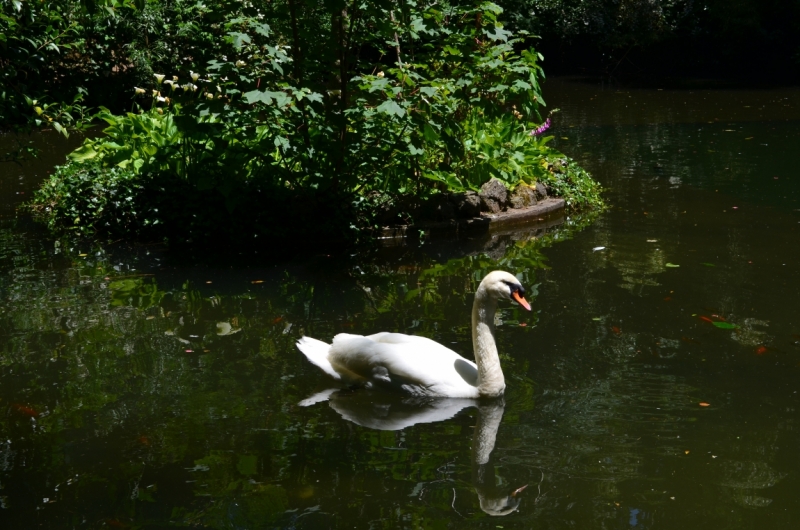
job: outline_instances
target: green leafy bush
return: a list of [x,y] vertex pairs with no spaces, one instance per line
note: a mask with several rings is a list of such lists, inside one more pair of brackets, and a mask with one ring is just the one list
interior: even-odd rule
[[597,182],[592,179],[590,174],[570,158],[553,151],[546,158],[544,163],[547,169],[542,180],[552,191],[556,195],[565,199],[568,209],[578,209],[587,207],[600,209],[605,206],[601,196],[602,188]]
[[36,214],[45,220],[50,228],[56,231],[69,231],[84,236],[93,234],[97,229],[112,234],[124,233],[130,230],[138,231],[139,227],[159,221],[147,217],[146,206],[143,202],[142,195],[144,188],[141,181],[131,169],[118,167],[105,167],[98,163],[73,163],[59,168],[36,193],[33,209]]
[[[564,156],[546,146],[549,139],[529,134],[541,121],[540,56],[527,46],[527,36],[510,34],[497,19],[501,9],[489,1],[472,7],[364,2],[344,11],[337,6],[317,6],[324,13],[290,1],[286,4],[260,4],[235,8],[229,14],[205,12],[197,21],[209,25],[198,33],[222,35],[214,49],[216,54],[201,68],[192,57],[188,71],[182,64],[165,65],[170,70],[155,71],[147,86],[132,90],[138,106],[133,113],[118,114],[105,110],[98,115],[108,124],[102,137],[90,139],[70,156],[72,165],[90,163],[92,168],[120,168],[131,173],[144,191],[139,197],[154,211],[147,230],[156,225],[171,240],[251,240],[262,235],[294,238],[303,233],[356,239],[364,228],[374,225],[377,206],[412,196],[420,200],[444,191],[474,190],[494,176],[509,186],[554,178],[547,161]],[[575,207],[585,203],[578,189],[592,180],[576,178],[561,187],[573,195]],[[60,216],[61,208],[39,209],[45,196],[37,195],[33,201],[39,211]],[[62,169],[54,178],[73,178],[69,169]],[[110,231],[103,224],[84,229]],[[51,226],[68,226],[64,220],[50,222]],[[132,230],[129,223],[110,232]],[[90,224],[95,217],[75,215]],[[71,201],[72,195],[61,193],[62,200]]]

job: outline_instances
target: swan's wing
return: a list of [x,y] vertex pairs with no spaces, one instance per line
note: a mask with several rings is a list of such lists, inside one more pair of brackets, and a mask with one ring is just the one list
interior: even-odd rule
[[342,334],[335,336],[327,357],[336,371],[343,369],[354,373],[376,384],[397,388],[412,394],[472,398],[477,396],[477,366],[441,344],[426,338],[387,333],[367,337],[355,335]]

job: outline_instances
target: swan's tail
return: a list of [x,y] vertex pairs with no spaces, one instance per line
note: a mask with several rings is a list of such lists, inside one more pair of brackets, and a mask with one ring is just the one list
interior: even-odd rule
[[317,366],[337,381],[341,381],[342,377],[332,366],[328,359],[328,353],[330,345],[316,339],[304,336],[299,339],[296,344],[298,348],[308,359],[311,363]]

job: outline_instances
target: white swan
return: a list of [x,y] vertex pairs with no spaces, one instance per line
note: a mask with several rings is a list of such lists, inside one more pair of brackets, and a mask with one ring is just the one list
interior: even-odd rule
[[341,334],[335,336],[331,345],[308,337],[302,337],[296,345],[310,361],[336,380],[349,384],[357,384],[395,389],[412,395],[459,398],[497,397],[504,393],[505,383],[494,338],[494,321],[498,300],[512,299],[528,310],[532,309],[524,297],[525,290],[513,275],[502,271],[493,271],[484,278],[476,291],[472,314],[472,335],[475,358],[475,364],[437,342],[423,337],[384,332],[368,336]]

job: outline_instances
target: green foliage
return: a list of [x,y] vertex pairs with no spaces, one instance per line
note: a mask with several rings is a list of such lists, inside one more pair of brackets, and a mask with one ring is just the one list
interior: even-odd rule
[[[117,111],[130,102],[130,86],[151,80],[153,68],[169,66],[191,67],[206,62],[220,48],[215,44],[220,35],[213,32],[213,23],[228,6],[224,3],[215,4],[213,9],[196,2],[185,0],[162,2],[154,0],[76,0],[40,1],[0,0],[0,127],[19,129],[50,127],[67,136],[69,128],[82,128],[94,117],[88,110],[98,105],[104,105]],[[193,62],[176,58],[176,49],[191,55]]]
[[[339,237],[356,238],[360,228],[372,225],[377,205],[409,194],[421,198],[443,191],[475,189],[494,176],[510,187],[552,178],[546,160],[562,155],[545,146],[549,139],[528,134],[541,121],[540,56],[527,47],[526,34],[513,35],[496,19],[501,10],[490,2],[473,7],[403,4],[390,8],[378,2],[353,6],[350,11],[332,7],[325,16],[290,2],[279,6],[239,7],[226,14],[199,7],[189,9],[198,25],[194,38],[217,34],[215,45],[193,56],[188,70],[180,63],[165,64],[136,88],[128,88],[142,109],[122,115],[105,110],[98,115],[108,124],[103,137],[89,139],[70,156],[72,165],[91,161],[92,168],[120,168],[130,171],[144,191],[138,198],[160,197],[163,208],[137,203],[138,211],[152,211],[146,228],[158,224],[175,239],[248,239],[264,234],[276,237],[275,226],[301,225],[319,224]],[[37,210],[53,217],[65,209],[39,207],[40,203],[57,200],[53,194],[35,196]],[[67,169],[52,177],[62,183],[76,177]],[[561,187],[571,194],[584,180]],[[90,215],[74,215],[89,224],[97,218]],[[67,226],[64,220],[49,220],[51,226]],[[309,34],[302,21],[310,22],[316,35]],[[86,225],[85,232],[107,227]],[[584,198],[573,192],[576,206]],[[161,10],[160,18],[177,11]],[[188,49],[200,47],[194,39]]]
[[132,229],[150,221],[145,219],[141,195],[143,190],[142,184],[131,169],[118,167],[109,168],[87,163],[88,164],[75,164],[59,167],[54,174],[36,193],[34,212],[44,219],[52,230],[74,232],[80,235],[90,235],[99,229],[105,230],[112,234],[118,234]]
[[508,17],[514,27],[527,29],[541,34],[571,37],[591,35],[597,38],[599,44],[612,47],[620,47],[635,44],[641,45],[652,43],[669,35],[680,27],[698,23],[695,11],[709,1],[678,0],[506,0],[501,3],[508,13]]
[[[1,0],[0,5],[0,127],[33,125],[50,127],[67,136],[67,127],[84,124],[86,109],[81,103],[86,93],[84,86],[74,76],[76,53],[86,44],[80,33],[84,11],[79,2],[33,2],[14,0]],[[60,96],[53,95],[60,91]]]
[[601,195],[602,187],[592,179],[588,172],[575,163],[571,158],[555,153],[550,153],[545,163],[548,170],[542,179],[556,195],[564,198],[570,209],[590,208],[603,209],[605,205]]
[[[68,156],[73,162],[95,161],[99,167],[117,167],[130,170],[134,173],[140,173],[144,166],[159,165],[157,161],[164,157],[164,150],[179,145],[180,136],[172,114],[160,114],[154,110],[149,112],[133,113],[117,116],[106,111],[97,115],[109,124],[102,137],[87,139],[81,147]],[[180,168],[185,167],[185,161],[179,160]]]

